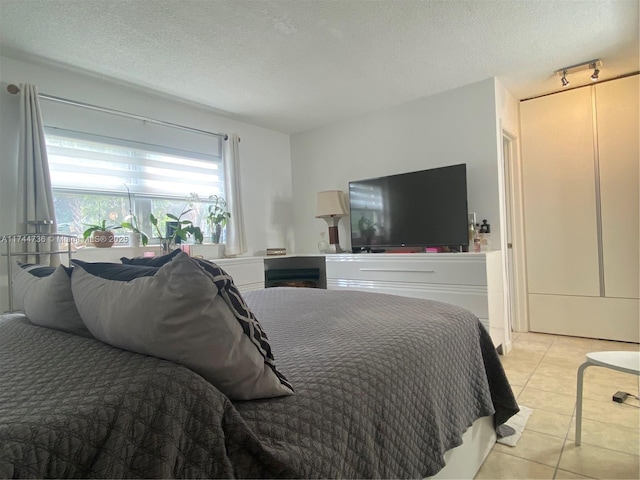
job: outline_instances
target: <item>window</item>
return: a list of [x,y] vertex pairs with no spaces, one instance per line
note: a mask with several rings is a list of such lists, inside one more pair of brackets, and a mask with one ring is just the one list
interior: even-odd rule
[[[58,229],[60,233],[82,235],[87,225],[99,223],[104,219],[108,224],[117,225],[125,221],[130,209],[137,218],[142,230],[151,237],[157,237],[157,232],[152,231],[149,214],[153,214],[160,219],[164,219],[167,212],[177,215],[189,208],[194,209],[183,218],[191,220],[207,234],[205,218],[208,206],[206,201],[192,201],[196,198],[205,200],[211,195],[224,196],[224,178],[221,139],[211,136],[206,153],[184,149],[47,127],[45,134]],[[131,206],[127,192],[127,187],[130,193]]]

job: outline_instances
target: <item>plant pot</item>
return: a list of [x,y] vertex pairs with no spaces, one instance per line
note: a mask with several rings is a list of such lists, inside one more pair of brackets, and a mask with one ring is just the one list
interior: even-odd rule
[[128,246],[131,247],[140,247],[142,238],[140,234],[135,232],[129,232],[127,233],[128,241]]
[[91,238],[91,243],[97,248],[108,248],[112,247],[115,241],[115,236],[113,232],[108,230],[104,231],[97,230],[92,233]]
[[176,243],[171,242],[167,240],[161,240],[160,244],[161,246],[161,253],[162,255],[166,255],[170,253],[177,247]]

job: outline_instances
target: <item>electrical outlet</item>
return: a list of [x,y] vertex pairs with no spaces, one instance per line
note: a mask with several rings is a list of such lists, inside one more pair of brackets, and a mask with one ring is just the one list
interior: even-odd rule
[[627,398],[629,395],[628,393],[620,391],[617,391],[613,396],[612,400],[615,402],[620,403],[624,403]]

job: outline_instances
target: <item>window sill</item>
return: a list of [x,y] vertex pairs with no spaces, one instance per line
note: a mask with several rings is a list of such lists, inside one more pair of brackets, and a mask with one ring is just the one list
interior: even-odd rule
[[[120,263],[120,257],[161,256],[161,249],[160,245],[149,245],[145,247],[131,247],[124,245],[114,246],[107,248],[98,248],[91,246],[80,247],[73,253],[72,258],[91,262],[113,262]],[[224,258],[224,244],[217,244],[205,243],[203,244],[184,244],[184,250],[190,255],[210,259]]]

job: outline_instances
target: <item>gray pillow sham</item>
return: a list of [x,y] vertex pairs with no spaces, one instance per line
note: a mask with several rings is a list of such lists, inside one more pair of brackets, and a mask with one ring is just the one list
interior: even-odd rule
[[[187,255],[181,253],[161,267],[139,267],[139,275],[135,274],[135,266],[114,264],[101,267],[74,260],[75,266],[71,280],[73,294],[80,315],[93,335],[100,340],[117,347],[170,360],[188,367],[203,377],[232,399],[245,400],[289,395],[294,392],[285,377],[276,370],[270,348],[267,355],[244,330],[236,315],[227,295],[219,288],[220,280]],[[119,273],[120,280],[107,279],[118,269],[113,266],[129,269],[128,281]],[[263,332],[254,316],[250,321],[255,330]],[[104,273],[107,267],[112,273]]]
[[56,267],[49,267],[38,265],[28,265],[17,262],[16,266],[13,270],[13,293],[14,309],[25,313],[26,317],[34,324],[45,327],[64,331],[86,337],[92,337],[77,311],[71,289],[70,269],[60,265]]

